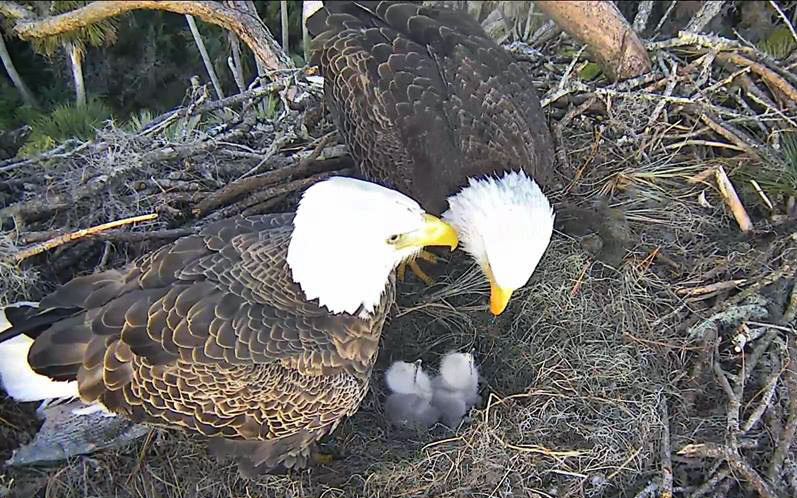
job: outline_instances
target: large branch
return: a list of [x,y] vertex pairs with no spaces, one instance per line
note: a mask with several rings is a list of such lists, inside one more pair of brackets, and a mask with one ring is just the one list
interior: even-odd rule
[[613,2],[605,1],[590,1],[538,0],[534,3],[572,37],[586,44],[603,69],[606,75],[615,80],[622,80],[642,75],[650,70],[651,64],[644,46],[632,28],[622,15]]
[[265,65],[271,71],[282,70],[295,67],[292,61],[278,46],[264,24],[248,12],[229,8],[218,2],[211,1],[135,0],[123,1],[97,1],[63,14],[42,19],[35,18],[32,12],[13,2],[0,1],[0,13],[12,19],[17,19],[13,29],[20,38],[28,40],[47,37],[64,33],[134,10],[144,9],[163,10],[185,15],[191,15],[236,33]]

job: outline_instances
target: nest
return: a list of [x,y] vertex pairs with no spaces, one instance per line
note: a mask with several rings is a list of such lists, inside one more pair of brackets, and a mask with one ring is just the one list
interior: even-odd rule
[[[558,56],[571,42],[556,36],[508,47],[523,60],[538,86],[556,138],[561,181],[554,198],[587,205],[605,201],[621,215],[625,242],[621,264],[609,267],[593,259],[588,236],[577,239],[556,235],[529,285],[514,297],[509,310],[494,321],[486,314],[487,285],[465,258],[455,253],[431,290],[411,281],[401,284],[398,308],[387,326],[371,391],[357,414],[340,425],[328,443],[342,458],[309,472],[243,482],[232,465],[220,467],[207,455],[201,440],[180,432],[157,430],[136,445],[70,461],[45,472],[17,468],[0,477],[0,484],[24,494],[46,486],[50,496],[120,495],[143,496],[670,496],[797,495],[797,457],[791,449],[797,427],[797,390],[794,275],[797,256],[793,234],[794,156],[790,154],[789,138],[795,131],[796,80],[789,61],[776,61],[752,47],[714,37],[684,33],[650,45],[656,69],[641,78],[614,84],[583,79],[584,54]],[[187,105],[131,132],[110,123],[92,143],[70,143],[37,158],[0,163],[12,202],[0,211],[5,220],[0,271],[4,298],[35,297],[74,275],[116,265],[218,217],[293,209],[298,190],[331,174],[350,173],[351,164],[319,110],[319,91],[299,73],[220,102],[206,102],[200,89],[191,94]],[[447,351],[473,348],[486,382],[484,402],[457,431],[438,427],[425,434],[393,431],[382,413],[382,372],[393,360],[422,358],[432,365]],[[6,400],[0,407],[4,453],[31,436],[28,410]],[[154,212],[157,220],[69,239],[73,230]],[[262,103],[270,96],[285,103],[278,116],[263,116]],[[34,244],[59,237],[61,241],[38,252]],[[220,111],[224,117],[214,125],[209,117]]]

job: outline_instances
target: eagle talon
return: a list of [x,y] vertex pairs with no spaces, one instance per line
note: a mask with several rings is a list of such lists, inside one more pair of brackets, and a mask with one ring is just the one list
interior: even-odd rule
[[336,459],[332,453],[326,453],[317,449],[312,451],[310,456],[313,463],[319,465],[332,463]]
[[414,274],[428,286],[432,286],[435,283],[433,279],[421,269],[416,260],[409,263],[410,268]]
[[422,250],[417,254],[416,258],[421,259],[428,262],[432,264],[437,264],[440,258],[440,257],[433,253],[426,250]]

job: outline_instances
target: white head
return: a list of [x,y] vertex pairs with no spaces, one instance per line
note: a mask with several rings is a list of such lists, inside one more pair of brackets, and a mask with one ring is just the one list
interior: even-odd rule
[[478,389],[479,374],[473,356],[469,353],[459,353],[453,352],[445,355],[442,359],[440,365],[440,375],[450,387],[459,390],[476,392]]
[[404,394],[414,394],[426,399],[431,399],[432,395],[432,391],[431,380],[418,361],[413,364],[401,361],[395,361],[386,372],[385,377],[385,381],[389,389],[395,393]]
[[453,228],[435,217],[425,213],[416,202],[400,193],[375,184],[351,178],[333,177],[309,187],[303,195],[296,213],[287,258],[293,279],[301,288],[308,300],[317,299],[333,313],[354,313],[361,309],[361,316],[368,316],[379,302],[386,287],[390,272],[402,261],[411,257],[426,245],[446,245],[454,249],[458,241]]
[[464,250],[470,254],[480,266],[490,282],[491,290],[490,311],[497,316],[505,309],[512,292],[527,283],[549,244],[553,230],[554,215],[551,205],[536,183],[523,172],[507,172],[500,178],[471,178],[468,185],[456,194],[448,198],[449,208],[443,215],[444,220],[451,224],[457,231]]

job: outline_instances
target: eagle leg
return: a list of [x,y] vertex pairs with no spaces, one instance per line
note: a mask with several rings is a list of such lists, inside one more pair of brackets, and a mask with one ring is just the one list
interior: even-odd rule
[[434,285],[434,280],[421,269],[417,262],[418,261],[413,260],[408,263],[402,262],[399,266],[397,270],[397,276],[399,280],[404,281],[406,268],[408,266],[417,277],[429,286]]
[[437,264],[443,258],[427,250],[421,250],[416,256],[416,258],[409,262],[402,262],[397,269],[397,276],[400,281],[405,281],[406,266],[410,268],[414,274],[428,286],[434,285],[435,281],[427,273],[422,270],[418,264],[418,259],[426,261],[432,264]]
[[329,464],[335,460],[334,454],[321,451],[318,447],[311,449],[310,458],[313,463],[317,465],[325,464]]
[[435,254],[426,250],[422,250],[417,254],[416,259],[421,259],[427,261],[432,264],[436,264],[440,258]]

